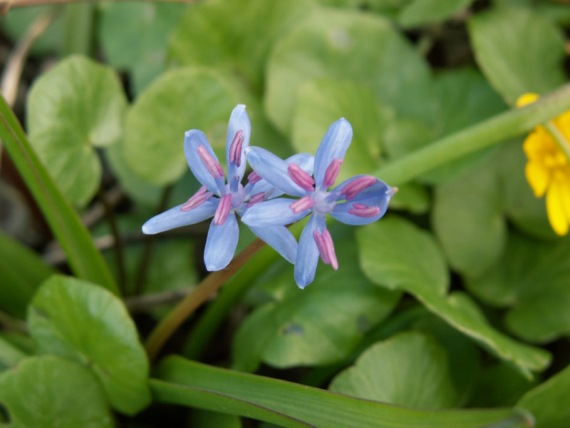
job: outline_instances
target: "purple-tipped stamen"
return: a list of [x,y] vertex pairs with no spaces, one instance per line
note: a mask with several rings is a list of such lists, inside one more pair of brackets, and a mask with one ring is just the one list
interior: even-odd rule
[[220,200],[219,204],[215,212],[213,221],[215,225],[219,225],[224,224],[230,212],[232,195],[227,193],[226,195],[222,196]]
[[248,183],[250,184],[254,184],[258,182],[263,178],[253,170],[248,176]]
[[361,192],[367,188],[373,185],[377,182],[377,178],[370,176],[361,176],[350,183],[342,189],[341,193],[345,198],[346,200],[350,200],[357,196]]
[[264,201],[267,197],[267,193],[265,192],[260,192],[256,194],[250,197],[250,198],[246,205],[246,208],[249,208],[257,203]]
[[309,196],[304,196],[296,201],[289,205],[289,208],[296,214],[303,211],[307,210],[311,208],[315,205],[315,201]]
[[216,179],[224,177],[224,172],[221,166],[217,160],[209,153],[205,146],[201,145],[197,149],[198,155],[207,169],[210,174]]
[[189,198],[187,202],[182,205],[180,209],[183,213],[191,210],[199,206],[211,197],[213,194],[212,192],[208,192],[206,187],[202,186],[193,196]]
[[293,181],[300,187],[305,190],[311,192],[314,190],[314,180],[311,176],[295,163],[291,163],[288,167],[288,174]]
[[381,211],[379,207],[371,207],[364,204],[358,203],[354,203],[348,213],[361,217],[374,217],[380,214]]
[[243,141],[244,143],[243,130],[238,130],[235,135],[230,146],[229,156],[230,163],[234,164],[238,167],[240,167],[241,163],[242,151]]
[[335,182],[340,170],[340,168],[343,162],[343,159],[334,159],[327,168],[323,182],[323,187],[328,188],[332,186]]
[[325,228],[321,234],[317,231],[313,231],[313,237],[317,246],[318,251],[324,263],[332,266],[336,271],[338,268],[338,263],[334,246],[330,232]]

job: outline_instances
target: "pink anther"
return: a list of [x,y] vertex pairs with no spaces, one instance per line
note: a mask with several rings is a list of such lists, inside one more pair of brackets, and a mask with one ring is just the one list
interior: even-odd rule
[[253,170],[248,176],[248,181],[250,184],[254,184],[258,182],[263,178]]
[[311,208],[315,205],[315,201],[309,196],[304,196],[296,201],[289,205],[289,208],[296,214]]
[[331,187],[335,182],[344,159],[334,159],[329,165],[326,170],[323,185],[326,189],[327,188]]
[[204,165],[207,169],[210,174],[216,179],[224,177],[224,173],[222,168],[218,161],[215,159],[203,145],[197,147],[197,152]]
[[380,214],[381,211],[379,207],[371,207],[364,204],[358,203],[354,203],[351,209],[348,210],[348,213],[361,217],[365,217],[367,218],[374,217]]
[[295,163],[291,163],[288,167],[288,174],[290,177],[298,186],[307,191],[314,191],[314,181],[312,177]]
[[260,192],[250,197],[250,198],[246,205],[246,208],[249,208],[257,203],[261,202],[265,200],[267,196],[266,192]]
[[213,221],[215,225],[219,225],[223,224],[226,220],[230,212],[231,206],[231,194],[227,194],[222,196],[220,200],[219,204],[215,212]]
[[336,256],[334,245],[330,232],[325,228],[321,234],[317,231],[313,231],[313,237],[317,246],[320,256],[324,263],[332,266],[336,271],[338,268],[338,262]]
[[238,130],[235,135],[230,146],[229,158],[231,164],[235,164],[238,168],[241,164],[242,152],[243,141],[244,143],[243,130]]
[[189,198],[187,202],[182,205],[180,209],[183,213],[191,210],[197,207],[203,203],[210,198],[213,194],[212,192],[208,192],[205,186],[202,186],[193,196]]
[[367,188],[373,185],[377,182],[377,178],[370,176],[361,176],[350,183],[343,188],[341,192],[344,196],[346,200],[351,200],[361,192]]

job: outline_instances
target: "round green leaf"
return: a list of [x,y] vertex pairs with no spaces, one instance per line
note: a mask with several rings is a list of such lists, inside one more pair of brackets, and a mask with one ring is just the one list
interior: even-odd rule
[[477,275],[491,266],[499,259],[506,244],[507,232],[507,226],[502,211],[503,199],[496,175],[493,170],[489,168],[488,162],[483,162],[448,181],[436,187],[432,219],[434,230],[452,268],[467,276]]
[[112,294],[104,289],[81,280],[62,276],[53,276],[40,287],[30,306],[28,317],[30,332],[40,353],[57,355],[71,358],[91,368],[99,379],[112,406],[121,412],[133,414],[145,407],[151,400],[147,381],[149,368],[145,352],[139,341],[136,329],[122,302]]
[[450,377],[445,350],[432,337],[416,332],[399,333],[386,341],[375,344],[366,350],[358,359],[355,365],[345,370],[335,377],[330,387],[331,391],[362,398],[419,409],[439,409],[453,406],[456,401],[456,394]]
[[505,361],[512,362],[526,377],[532,377],[532,371],[544,370],[550,360],[550,355],[544,350],[520,343],[501,333],[490,325],[481,311],[468,295],[458,292],[445,296],[448,274],[441,254],[432,237],[401,218],[391,217],[360,229],[357,233],[360,251],[360,262],[365,274],[378,285],[404,289],[412,294],[429,310],[441,318],[453,327],[470,337]]
[[177,64],[206,66],[233,73],[257,94],[262,92],[265,66],[270,49],[277,38],[289,32],[291,28],[310,11],[314,9],[313,2],[306,0],[273,0],[269,2],[253,2],[249,0],[233,0],[229,2],[222,0],[197,3],[190,8],[174,31],[170,40],[170,54]]
[[365,227],[359,228],[356,235],[360,252],[360,263],[365,274],[376,283],[392,289],[416,290],[417,289],[426,288],[436,294],[441,295],[445,294],[449,283],[447,268],[441,251],[431,235],[408,222],[392,216]]
[[303,22],[276,44],[268,63],[265,105],[268,116],[284,132],[289,131],[294,117],[297,97],[303,83],[319,77],[354,81],[366,87],[376,99],[393,108],[398,115],[416,118],[429,122],[433,112],[433,97],[430,76],[425,63],[415,50],[396,32],[388,21],[376,16],[322,8],[309,14]]
[[564,40],[560,31],[551,21],[530,10],[512,7],[500,7],[474,16],[469,22],[469,31],[477,62],[493,86],[510,104],[514,104],[519,96],[527,92],[545,93],[564,83],[566,79],[562,68],[565,55]]
[[44,428],[48,427],[69,428],[110,428],[114,426],[112,415],[109,410],[104,393],[97,379],[88,368],[67,359],[53,356],[43,356],[24,359],[17,367],[0,375],[0,403],[4,405],[10,415],[10,428]]
[[444,1],[438,0],[413,0],[402,9],[397,19],[398,23],[405,28],[416,27],[421,25],[437,23],[442,21],[470,5],[474,0],[448,0]]
[[171,184],[180,178],[188,167],[183,151],[184,132],[190,129],[199,129],[205,132],[209,141],[217,152],[221,163],[225,161],[224,149],[228,119],[234,106],[243,101],[229,81],[211,70],[192,68],[183,68],[165,73],[151,84],[138,98],[126,116],[123,156],[133,171],[146,181],[159,185]]
[[275,367],[290,367],[304,365],[324,365],[340,361],[350,355],[369,329],[387,316],[399,299],[400,293],[389,292],[373,286],[363,275],[357,265],[356,252],[352,233],[341,239],[336,239],[335,245],[340,266],[337,272],[326,266],[319,266],[315,280],[307,289],[301,290],[295,286],[290,264],[280,275],[262,279],[265,283],[270,282],[278,300],[261,306],[252,313],[241,326],[234,340],[234,366],[242,370],[254,370],[260,361]]
[[152,2],[122,3],[105,2],[100,5],[101,14],[99,24],[98,32],[103,50],[107,60],[111,65],[128,70],[132,75],[134,91],[138,93],[164,70],[166,45],[172,29],[179,22],[187,7],[183,4],[173,4]]
[[30,92],[28,100],[28,114],[27,119],[31,142],[53,178],[69,201],[78,206],[83,206],[93,197],[101,178],[101,167],[94,147],[105,146],[114,143],[121,135],[123,117],[126,107],[126,100],[120,83],[113,70],[80,56],[73,56],[63,61],[37,79]]

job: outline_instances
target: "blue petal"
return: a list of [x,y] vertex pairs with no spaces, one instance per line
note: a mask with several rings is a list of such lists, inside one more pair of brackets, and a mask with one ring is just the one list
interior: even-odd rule
[[[340,222],[351,225],[364,225],[369,224],[379,219],[386,213],[389,202],[394,193],[393,189],[381,180],[377,179],[376,183],[361,192],[349,201],[337,204],[329,214]],[[377,215],[370,217],[364,217],[349,213],[355,203],[363,204],[369,207],[378,207],[380,210]],[[347,185],[362,176],[361,175],[350,178],[333,190],[333,193],[338,193]]]
[[184,212],[180,209],[183,205],[183,204],[168,210],[158,215],[153,217],[143,224],[142,229],[143,233],[148,234],[154,234],[180,227],[198,223],[213,216],[219,202],[219,198],[211,198],[199,206],[189,211]]
[[219,195],[221,194],[224,186],[224,180],[216,180],[210,173],[200,158],[197,151],[198,148],[201,144],[215,160],[218,161],[217,157],[207,139],[206,135],[201,130],[190,130],[185,133],[184,146],[185,155],[189,166],[192,172],[199,182],[206,186],[209,191]]
[[[238,105],[233,110],[229,120],[226,141],[226,159],[228,167],[228,179],[234,179],[236,176],[239,183],[243,177],[246,167],[246,159],[244,151],[249,145],[251,130],[251,123],[245,108],[245,105]],[[240,160],[239,167],[234,163],[230,163],[230,149],[235,135],[240,130],[242,131],[243,143],[239,157]]]
[[303,170],[312,176],[314,169],[314,162],[315,158],[313,155],[306,153],[298,153],[286,159],[285,162],[288,164],[295,163]]
[[315,172],[314,176],[317,189],[321,188],[325,177],[326,170],[334,159],[343,159],[352,139],[352,128],[349,122],[345,119],[341,118],[330,126],[320,144],[315,156]]
[[204,255],[204,262],[208,271],[217,271],[225,268],[231,261],[234,255],[238,243],[239,233],[239,228],[235,214],[233,212],[228,215],[226,220],[223,224],[217,225],[212,221],[208,232]]
[[255,172],[278,190],[284,193],[294,196],[304,196],[307,192],[295,183],[288,175],[288,163],[268,151],[258,147],[249,147],[246,153],[248,161]]
[[291,224],[305,217],[311,210],[306,210],[295,214],[289,207],[296,200],[285,198],[278,198],[267,201],[258,203],[247,209],[242,217],[242,221],[249,226],[260,227]]
[[289,229],[284,226],[276,226],[254,227],[250,227],[251,231],[257,236],[273,248],[284,258],[291,263],[294,264],[296,259],[298,246],[296,241]]
[[303,289],[314,280],[316,270],[320,255],[312,233],[316,230],[320,231],[324,229],[325,225],[324,218],[319,216],[313,215],[303,230],[299,242],[294,272],[295,280],[299,287]]

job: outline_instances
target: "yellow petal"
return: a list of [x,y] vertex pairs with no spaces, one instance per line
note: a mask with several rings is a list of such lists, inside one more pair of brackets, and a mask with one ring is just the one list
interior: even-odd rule
[[569,225],[569,218],[566,213],[566,207],[570,205],[570,196],[568,193],[569,187],[558,181],[556,181],[549,187],[546,198],[546,205],[548,218],[551,225],[556,234],[563,236],[568,233]]
[[540,197],[544,195],[548,186],[550,179],[550,175],[548,170],[538,163],[532,162],[528,162],[525,167],[525,175],[528,182],[533,191],[535,197]]
[[534,102],[539,98],[539,95],[535,93],[525,93],[518,98],[516,102],[516,106],[520,108],[521,107],[525,106]]

